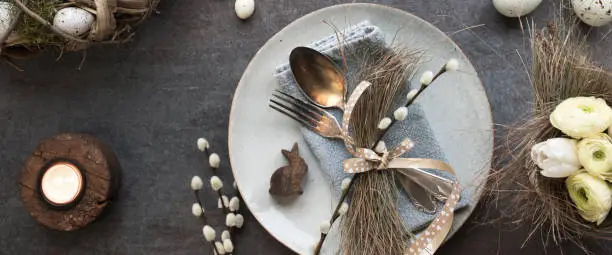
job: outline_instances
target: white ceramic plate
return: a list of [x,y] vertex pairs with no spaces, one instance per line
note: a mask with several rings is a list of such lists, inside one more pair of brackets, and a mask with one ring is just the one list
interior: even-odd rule
[[[366,20],[380,27],[390,40],[397,33],[397,41],[402,44],[423,49],[430,61],[424,64],[420,70],[437,70],[450,58],[458,58],[462,64],[459,72],[443,76],[418,99],[424,107],[426,115],[448,159],[458,175],[458,179],[464,188],[473,189],[475,196],[471,206],[457,214],[451,233],[455,232],[465,221],[471,213],[480,196],[480,170],[489,169],[493,146],[492,121],[488,99],[475,70],[461,50],[442,32],[422,19],[400,10],[373,4],[345,4],[318,10],[295,21],[273,36],[256,54],[244,72],[234,96],[229,125],[229,151],[233,170],[237,184],[246,204],[256,218],[270,234],[291,249],[300,254],[311,253],[319,237],[319,223],[329,219],[337,202],[332,188],[324,178],[316,160],[303,140],[298,123],[268,108],[269,97],[278,85],[273,75],[276,67],[287,62],[290,51],[297,46],[304,46],[332,33],[330,27],[321,21],[330,22],[342,29]],[[270,176],[278,168],[287,164],[279,150],[290,148],[296,140],[300,145],[300,152],[309,165],[309,171],[303,184],[304,194],[291,202],[280,203],[268,194]],[[337,236],[326,241],[324,254],[332,254],[337,248]],[[412,83],[419,83],[416,76]]]

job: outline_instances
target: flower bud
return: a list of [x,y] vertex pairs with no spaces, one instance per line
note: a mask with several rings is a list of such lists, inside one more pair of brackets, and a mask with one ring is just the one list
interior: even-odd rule
[[234,252],[233,251],[234,249],[232,241],[229,239],[225,239],[224,241],[223,239],[223,244],[224,250],[228,253]]
[[379,153],[383,153],[387,151],[386,145],[384,141],[379,141],[376,146],[374,150],[375,152]]
[[422,75],[420,79],[420,83],[425,86],[430,85],[433,80],[434,75],[433,72],[429,71],[425,71]]
[[406,95],[408,101],[414,100],[412,99],[418,94],[418,90],[416,89],[412,89],[407,95],[407,97]]
[[221,189],[223,186],[223,184],[220,178],[216,176],[212,176],[210,180],[211,186],[213,189],[213,190],[217,191]]
[[209,142],[204,138],[199,138],[197,141],[197,146],[200,151],[204,151],[210,147]]
[[215,241],[215,246],[217,250],[219,255],[225,255],[226,253],[226,249],[225,251],[224,247],[223,243],[222,243],[218,241],[216,243]]
[[386,130],[390,125],[392,121],[390,118],[386,117],[382,119],[381,119],[378,125],[378,129],[382,130]]
[[209,163],[210,167],[215,168],[215,169],[219,167],[220,163],[220,158],[218,154],[214,153],[212,153],[209,157]]
[[459,61],[456,59],[453,58],[449,60],[448,61],[445,66],[445,69],[448,71],[454,71],[458,70],[459,66]]
[[226,225],[227,227],[231,227],[236,226],[236,215],[233,213],[228,213],[226,216]]
[[577,141],[573,139],[563,138],[553,138],[543,142],[539,143],[533,146],[531,152],[531,158],[542,170],[540,173],[544,176],[554,178],[565,178],[581,168],[580,162],[578,158],[577,147]]
[[199,190],[201,189],[203,185],[203,181],[202,180],[199,176],[193,176],[191,182],[191,189],[195,191],[195,190]]
[[331,226],[329,221],[325,221],[321,223],[320,228],[320,232],[323,234],[328,234]]
[[214,241],[216,234],[214,229],[208,225],[205,225],[203,228],[203,233],[205,237],[206,240],[210,242]]
[[408,114],[408,110],[407,107],[399,107],[394,113],[394,118],[398,121],[402,121],[406,119]]
[[229,202],[229,209],[234,212],[239,210],[240,200],[239,201],[238,197],[233,197]]
[[341,185],[341,189],[342,191],[346,191],[349,187],[351,182],[351,178],[345,178],[344,180],[343,178]]
[[236,214],[235,219],[235,226],[238,228],[242,228],[242,227],[244,223],[244,217],[240,214]]
[[226,239],[230,239],[230,234],[228,230],[224,230],[222,233],[222,235],[221,239],[224,240]]
[[345,215],[348,211],[349,207],[348,203],[344,202],[343,202],[338,211],[339,215]]
[[199,203],[194,203],[192,206],[192,214],[197,217],[199,217],[204,213],[204,209],[201,207]]

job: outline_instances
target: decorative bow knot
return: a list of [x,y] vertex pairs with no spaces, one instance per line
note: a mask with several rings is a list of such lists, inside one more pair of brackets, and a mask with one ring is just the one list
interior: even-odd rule
[[355,149],[353,155],[357,158],[346,159],[343,163],[344,171],[348,173],[359,173],[368,171],[373,170],[380,170],[387,169],[390,164],[397,158],[414,147],[414,143],[409,139],[407,138],[400,143],[397,147],[390,151],[385,151],[380,155],[370,149],[362,148]]
[[[453,169],[447,164],[441,161],[431,159],[409,158],[401,158],[399,157],[414,147],[414,142],[408,138],[403,140],[397,147],[390,151],[384,151],[380,155],[370,149],[364,148],[355,148],[353,141],[349,133],[349,125],[352,112],[355,105],[362,93],[372,84],[363,80],[355,89],[347,101],[342,121],[342,133],[346,148],[355,158],[347,159],[343,161],[343,167],[345,172],[350,173],[361,173],[373,170],[381,170],[394,169],[398,171],[402,177],[406,178],[406,171],[414,170],[413,168],[420,168],[437,169],[448,172],[454,175]],[[452,190],[447,198],[444,206],[440,211],[438,215],[432,222],[410,245],[404,254],[416,255],[429,254],[433,254],[440,246],[449,232],[453,221],[455,207],[460,198],[460,190],[458,182],[452,181]]]
[[380,163],[377,168],[378,170],[385,169],[386,169],[389,163],[389,157],[390,153],[388,151],[384,151],[382,156],[380,160]]

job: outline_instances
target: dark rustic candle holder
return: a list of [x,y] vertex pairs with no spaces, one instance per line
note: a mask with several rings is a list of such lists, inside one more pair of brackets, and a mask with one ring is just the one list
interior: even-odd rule
[[[52,229],[63,231],[72,231],[83,227],[94,221],[107,207],[115,196],[120,186],[120,165],[115,155],[107,145],[90,135],[74,133],[65,133],[43,140],[32,154],[27,158],[19,179],[21,194],[21,199],[32,217],[45,226]],[[46,199],[42,192],[41,185],[42,177],[49,167],[58,162],[66,162],[76,166],[81,173],[83,180],[80,194],[70,203],[58,205]]]

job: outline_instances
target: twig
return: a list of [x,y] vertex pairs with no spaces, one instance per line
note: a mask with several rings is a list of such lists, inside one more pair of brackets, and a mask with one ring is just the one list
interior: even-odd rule
[[87,49],[85,49],[84,51],[83,49],[83,54],[82,59],[77,69],[78,70],[80,71],[82,68],[86,60],[87,56]]
[[464,29],[461,29],[449,34],[448,36],[452,36],[458,33],[468,30],[476,28],[483,26],[485,26],[485,24],[478,24],[480,25],[475,25],[463,28]]
[[[410,99],[407,102],[407,103],[403,106],[408,107],[414,103],[414,102],[422,92],[430,86],[430,84],[421,84],[420,88],[419,89],[415,95]],[[397,121],[393,118],[391,123],[385,130],[381,132],[379,136],[378,141],[374,146],[383,139],[384,135],[386,134]],[[433,77],[431,81],[432,82],[433,82],[443,74],[447,72],[446,65],[444,65]]]
[[[338,212],[343,203],[357,178],[360,174],[356,174],[351,177],[348,187],[345,190],[344,189],[340,198],[340,202],[337,205],[330,221],[330,225],[332,225],[337,219],[340,215]],[[326,238],[327,234],[321,233],[321,235],[318,243],[315,249],[315,255],[319,254],[321,250],[323,243]]]
[[21,68],[15,63],[10,59],[9,58],[4,56],[0,56],[1,59],[2,57],[2,61],[3,60],[8,64],[17,70],[17,71],[21,72],[25,71]]

